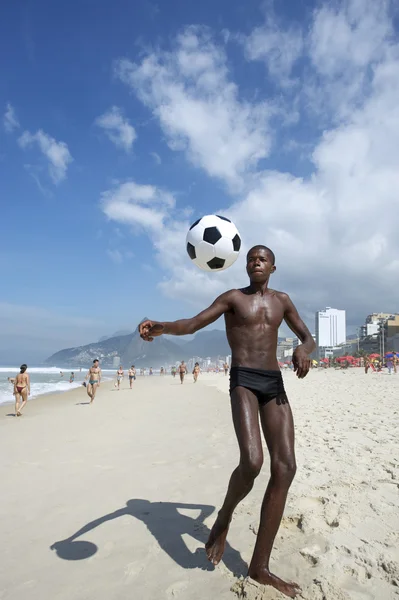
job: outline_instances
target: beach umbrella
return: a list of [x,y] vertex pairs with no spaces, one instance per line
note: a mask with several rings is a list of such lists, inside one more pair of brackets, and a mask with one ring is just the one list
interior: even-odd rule
[[394,356],[395,355],[391,352],[392,353],[387,353],[385,354],[385,358],[393,358]]

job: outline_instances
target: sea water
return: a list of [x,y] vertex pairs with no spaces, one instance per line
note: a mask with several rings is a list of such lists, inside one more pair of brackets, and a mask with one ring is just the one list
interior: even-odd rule
[[[31,386],[31,392],[29,399],[37,397],[44,394],[57,393],[61,393],[81,386],[89,368],[84,368],[81,372],[79,367],[75,369],[58,367],[29,367],[27,372],[30,376]],[[14,401],[13,390],[13,385],[6,379],[10,377],[14,378],[20,371],[20,367],[0,367],[0,404]],[[103,379],[110,379],[111,374],[115,371],[103,371]],[[74,383],[69,383],[71,370],[75,373]]]

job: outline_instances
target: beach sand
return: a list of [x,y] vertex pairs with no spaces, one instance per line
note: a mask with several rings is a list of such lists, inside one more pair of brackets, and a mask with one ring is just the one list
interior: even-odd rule
[[[203,375],[195,386],[190,375],[183,386],[170,376],[138,378],[132,391],[125,380],[119,393],[110,382],[103,382],[93,406],[88,405],[84,388],[28,402],[23,418],[12,417],[13,405],[0,406],[1,453],[0,458],[1,501],[0,530],[2,553],[0,564],[0,600],[99,600],[218,599],[278,600],[285,597],[270,588],[262,588],[245,578],[257,531],[260,505],[268,477],[267,451],[264,466],[252,492],[236,510],[223,563],[215,568],[207,562],[203,548],[238,456],[227,393],[228,378],[223,375]],[[278,575],[300,582],[306,600],[336,600],[349,599],[392,600],[399,597],[399,455],[398,451],[399,375],[364,374],[361,370],[313,372],[302,382],[290,372],[283,375],[296,422],[297,475],[291,488],[285,514],[272,557],[272,567]]]

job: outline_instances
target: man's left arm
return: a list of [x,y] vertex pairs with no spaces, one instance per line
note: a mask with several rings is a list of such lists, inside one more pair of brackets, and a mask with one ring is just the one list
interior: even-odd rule
[[98,386],[100,386],[101,381],[102,373],[101,369],[99,369],[99,373]]
[[297,373],[298,378],[304,378],[308,373],[310,366],[310,360],[309,355],[313,352],[316,347],[314,340],[309,330],[301,318],[295,306],[287,294],[283,294],[284,310],[284,319],[291,330],[299,339],[302,343],[295,350],[293,356],[294,371]]

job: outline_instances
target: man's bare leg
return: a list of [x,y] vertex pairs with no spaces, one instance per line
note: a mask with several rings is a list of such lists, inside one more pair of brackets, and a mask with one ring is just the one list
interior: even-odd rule
[[93,399],[92,397],[93,389],[92,384],[88,383],[87,386],[86,391],[87,389],[87,395],[88,395],[90,399],[90,403],[91,403]]
[[294,427],[292,414],[288,401],[284,399],[279,401],[273,400],[260,407],[260,414],[263,432],[270,453],[271,467],[271,474],[262,505],[260,523],[255,547],[248,574],[253,579],[262,584],[272,586],[291,598],[295,598],[300,591],[298,584],[284,582],[269,571],[269,561],[275,538],[281,522],[289,488],[295,475],[296,469],[294,442]]
[[215,565],[219,563],[223,554],[229,526],[234,510],[240,501],[251,491],[256,477],[259,473],[263,463],[263,454],[259,424],[258,401],[256,397],[251,391],[241,387],[236,387],[231,394],[231,402],[233,422],[240,450],[240,461],[238,466],[233,472],[230,479],[226,496],[223,505],[213,526],[206,547],[208,559]]
[[97,387],[98,384],[92,384],[91,400],[90,403],[94,403],[92,402],[94,401]]

